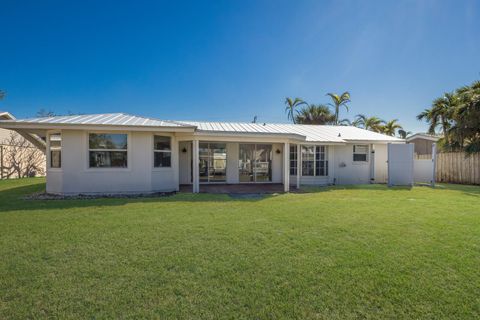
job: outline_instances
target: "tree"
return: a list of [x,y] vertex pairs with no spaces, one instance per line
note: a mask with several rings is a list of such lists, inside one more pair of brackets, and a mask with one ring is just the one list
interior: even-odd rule
[[382,132],[385,121],[375,116],[369,117],[365,115],[361,114],[357,114],[355,119],[354,122],[355,126],[368,130],[376,132]]
[[295,124],[295,118],[296,108],[301,105],[308,105],[306,102],[299,98],[292,99],[287,97],[285,100],[285,110],[289,119]]
[[403,129],[401,125],[398,123],[398,119],[393,119],[393,120],[386,122],[384,126],[382,128],[384,134],[391,136],[395,136],[397,128],[398,129]]
[[37,117],[53,117],[57,115],[52,111],[50,110],[47,111],[47,110],[43,108],[39,110],[36,114]]
[[2,177],[9,178],[17,177],[18,178],[30,177],[38,175],[43,175],[45,172],[45,157],[42,151],[35,147],[17,133],[15,132],[11,132],[8,138],[1,142],[3,150],[3,168],[0,168],[2,171]]
[[456,148],[463,148],[467,153],[480,152],[480,81],[475,81],[472,85],[459,88],[456,92],[458,100],[458,104],[453,116],[453,124],[449,132],[451,139],[451,147]]
[[341,122],[339,122],[339,118],[340,108],[343,107],[347,110],[348,113],[349,109],[349,108],[347,104],[351,101],[350,99],[350,95],[348,91],[346,91],[339,96],[339,95],[332,93],[327,93],[328,97],[329,95],[333,103],[329,103],[330,106],[334,108],[335,112],[335,125],[337,125]]
[[403,129],[399,129],[398,132],[399,137],[403,139],[405,139],[411,134],[413,133],[410,131],[406,131]]
[[459,88],[451,93],[447,93],[433,101],[431,107],[425,110],[417,116],[417,119],[425,121],[429,124],[428,132],[432,134],[436,133],[438,127],[443,134],[440,144],[449,149],[458,150],[462,150],[468,152],[480,152],[480,81],[475,81],[470,85]]
[[318,125],[333,124],[335,121],[335,116],[331,112],[328,106],[324,105],[316,105],[312,104],[301,109],[295,117],[295,123],[302,124],[313,124]]

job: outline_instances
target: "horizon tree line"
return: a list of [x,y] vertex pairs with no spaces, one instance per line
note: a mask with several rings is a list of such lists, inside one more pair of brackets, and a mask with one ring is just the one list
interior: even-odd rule
[[367,116],[364,114],[357,114],[352,122],[346,118],[340,119],[340,113],[343,108],[348,112],[351,99],[350,93],[346,91],[341,94],[329,93],[325,94],[330,97],[331,102],[324,104],[310,104],[300,98],[291,98],[287,97],[285,100],[285,111],[289,120],[296,124],[321,125],[349,125],[380,133],[386,134],[394,137],[397,133],[399,137],[405,139],[411,132],[405,131],[402,126],[398,123],[398,119],[387,121],[381,119],[375,116]]

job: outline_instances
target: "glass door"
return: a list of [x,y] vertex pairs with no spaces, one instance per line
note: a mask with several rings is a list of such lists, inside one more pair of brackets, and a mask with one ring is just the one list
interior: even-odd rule
[[239,144],[239,178],[240,182],[272,182],[272,144]]
[[215,182],[226,182],[226,165],[227,159],[226,144],[216,143],[199,143],[199,168],[200,182],[204,183]]

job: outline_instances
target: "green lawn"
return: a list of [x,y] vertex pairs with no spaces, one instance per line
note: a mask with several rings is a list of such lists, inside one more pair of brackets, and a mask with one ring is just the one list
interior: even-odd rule
[[317,189],[305,194],[291,194],[239,200],[222,195],[184,194],[154,199],[55,200],[46,201],[22,200],[23,195],[44,189],[44,179],[25,179],[16,181],[0,181],[0,319],[60,318],[263,319],[372,319],[478,319],[480,315],[480,187],[442,185],[435,189],[424,187],[391,189],[376,185]]

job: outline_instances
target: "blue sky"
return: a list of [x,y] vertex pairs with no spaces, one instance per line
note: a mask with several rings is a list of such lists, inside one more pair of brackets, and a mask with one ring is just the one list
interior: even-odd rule
[[378,116],[387,120],[397,118],[410,131],[424,131],[426,127],[414,117],[438,95],[480,78],[480,2],[475,0],[439,1],[420,0],[410,1],[182,1],[16,1],[2,0],[0,13],[0,87],[9,94],[0,104],[0,109],[8,110],[18,117],[34,116],[41,107],[59,113],[91,113],[124,112],[167,119],[190,119],[212,121],[251,121],[256,114],[260,122],[287,122],[283,104],[286,96],[301,97],[311,103],[328,103],[327,92],[351,91],[352,100],[350,112],[341,115],[350,118],[359,113]]

